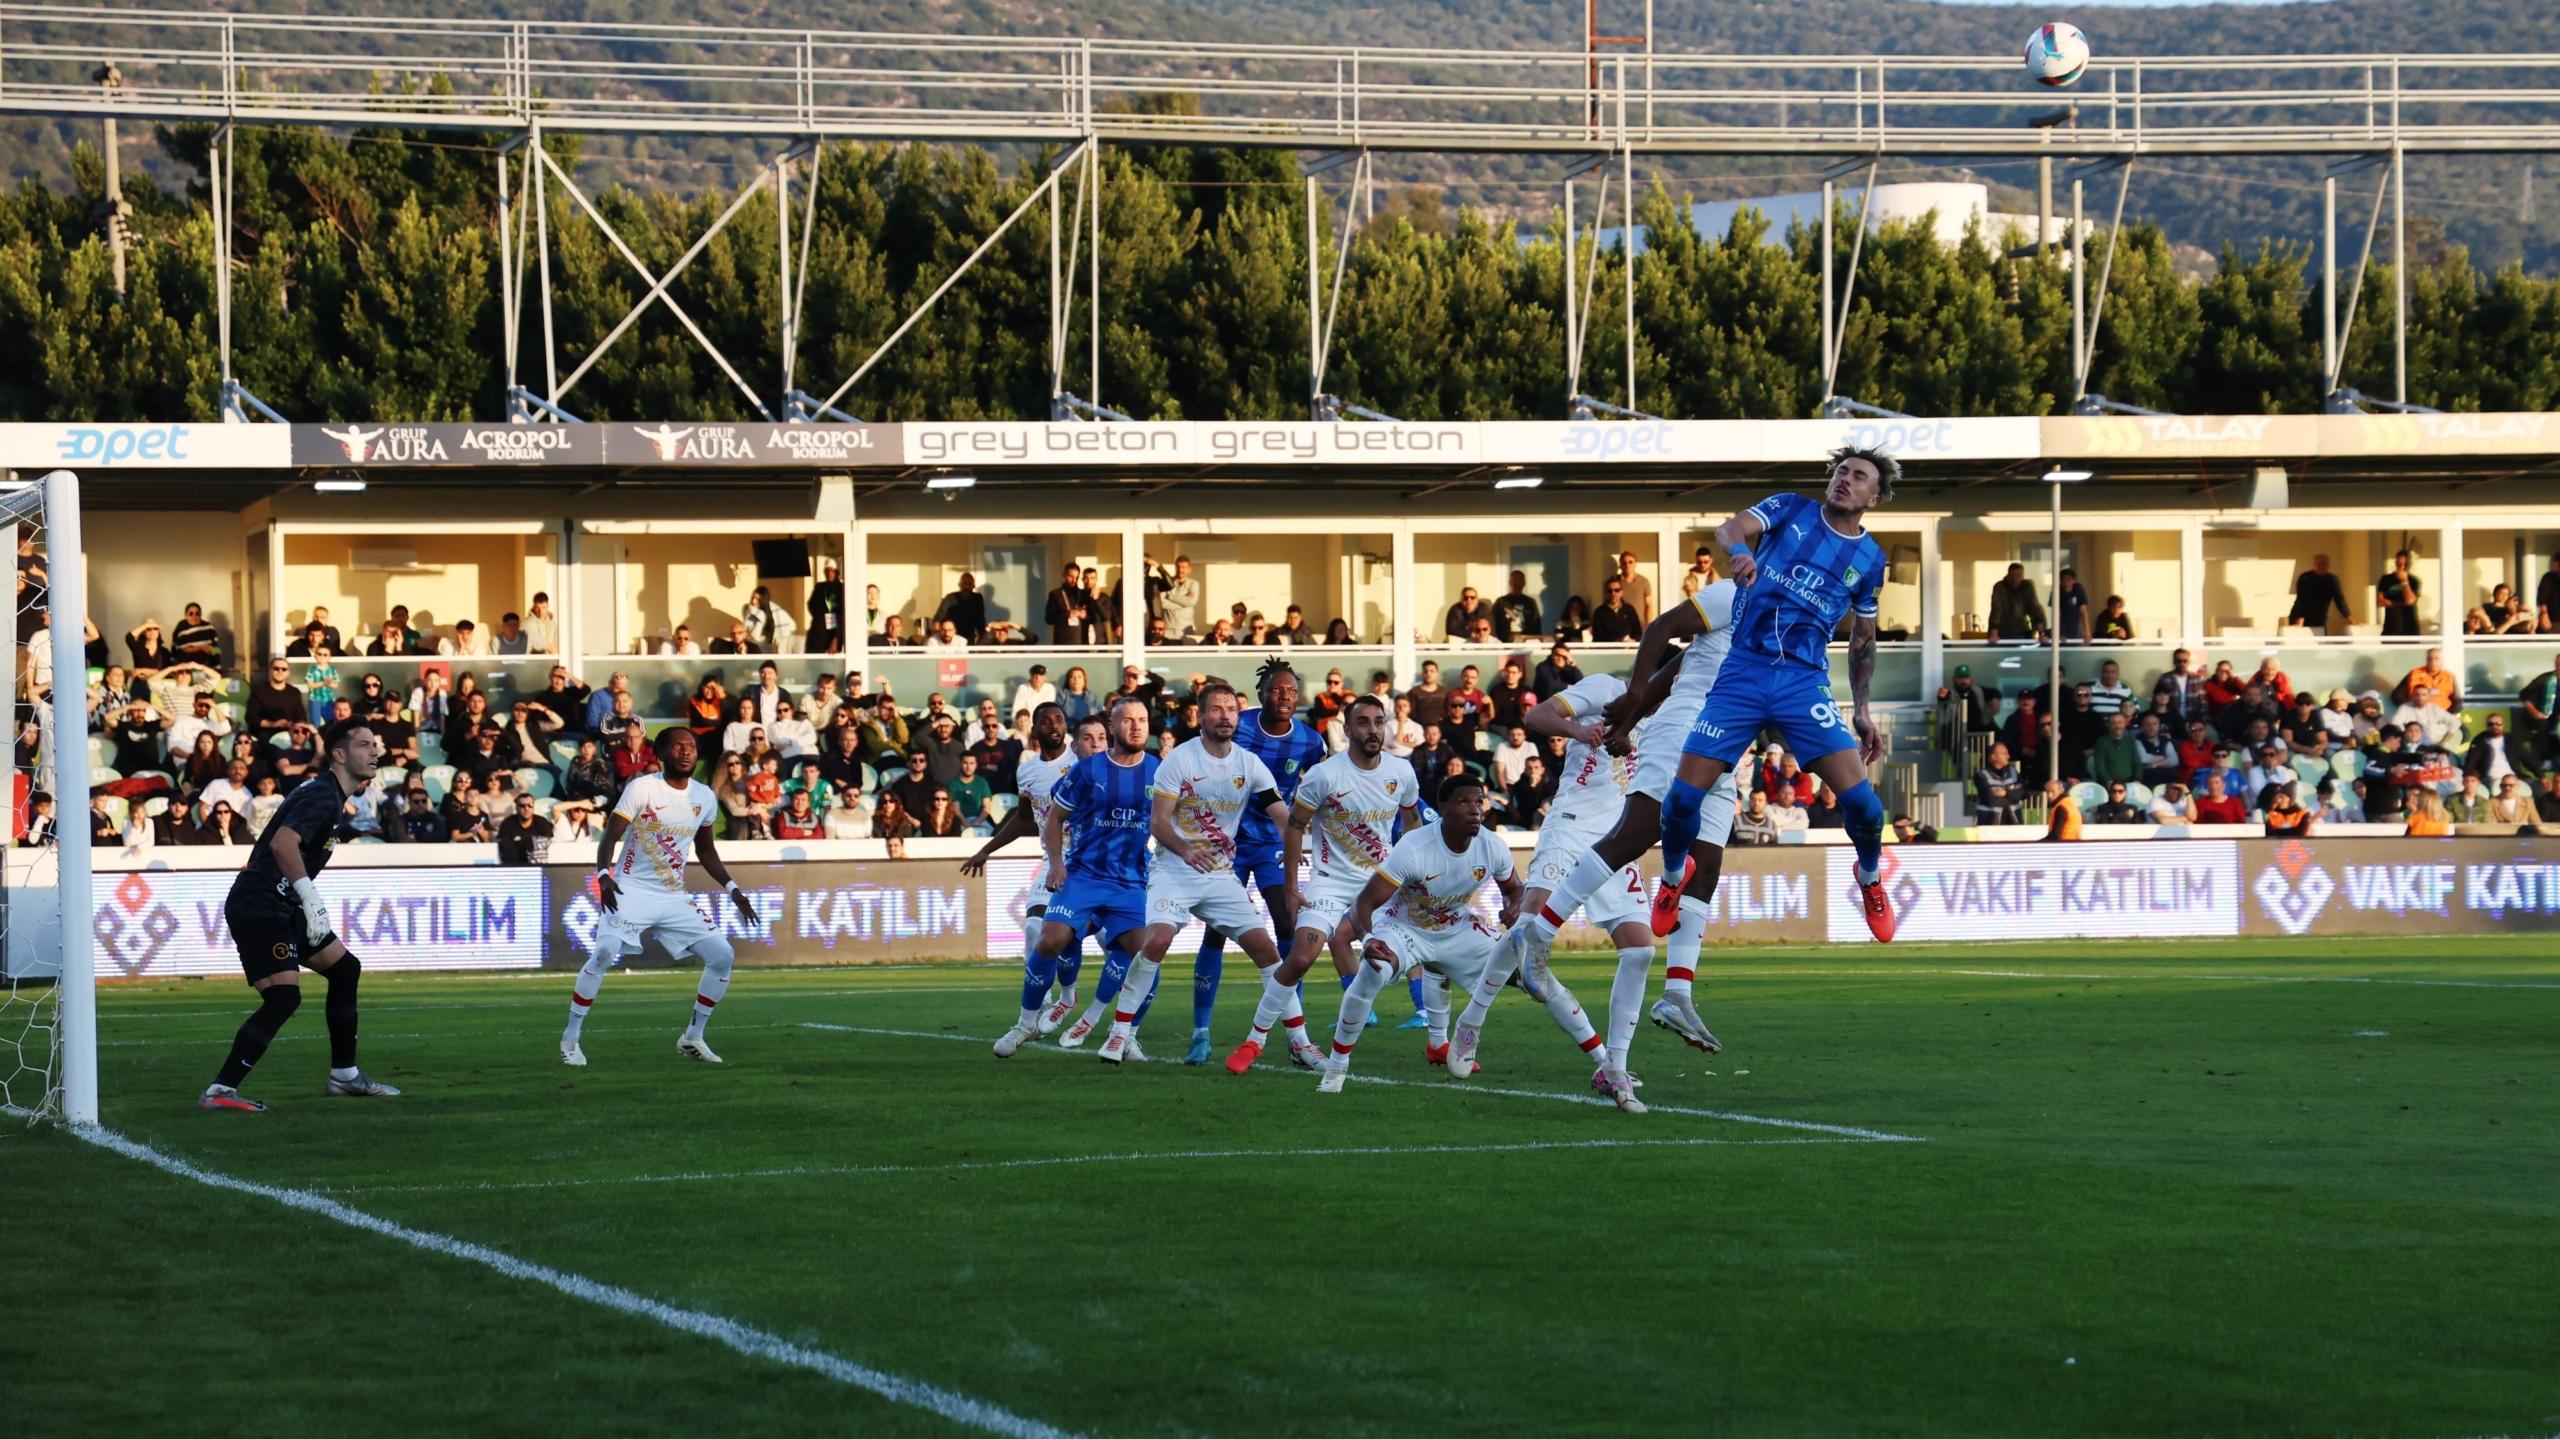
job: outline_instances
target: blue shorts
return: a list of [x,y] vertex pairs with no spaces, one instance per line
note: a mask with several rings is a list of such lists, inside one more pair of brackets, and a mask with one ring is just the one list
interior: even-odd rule
[[1276,840],[1265,846],[1249,842],[1240,845],[1233,866],[1235,875],[1251,889],[1257,891],[1287,886],[1290,878],[1283,871],[1281,849]]
[[1685,742],[1684,753],[1712,758],[1731,768],[1766,725],[1778,728],[1789,751],[1805,766],[1824,756],[1858,746],[1857,736],[1830,694],[1827,670],[1754,664],[1738,653],[1728,658]]
[[1066,887],[1050,899],[1044,918],[1046,922],[1066,925],[1081,938],[1098,935],[1106,941],[1147,927],[1145,884],[1091,879],[1070,874]]

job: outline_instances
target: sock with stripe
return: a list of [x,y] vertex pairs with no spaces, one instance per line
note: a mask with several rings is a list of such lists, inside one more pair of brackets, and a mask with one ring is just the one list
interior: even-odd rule
[[1260,970],[1261,994],[1253,1019],[1250,1039],[1257,1044],[1265,1044],[1274,1026],[1284,1026],[1294,1039],[1303,1038],[1305,1023],[1303,1005],[1296,986],[1282,984],[1277,977],[1279,965]]
[[1092,1000],[1081,1018],[1089,1025],[1102,1023],[1110,1014],[1112,1005],[1125,985],[1134,957],[1127,951],[1114,947],[1105,947],[1103,967]]
[[1511,946],[1496,944],[1493,957],[1471,987],[1468,1003],[1458,1018],[1458,1026],[1479,1030],[1484,1026],[1491,1007],[1517,968],[1511,957]]
[[1337,1061],[1346,1063],[1371,1015],[1375,1000],[1393,976],[1392,967],[1383,961],[1368,960],[1356,970],[1344,992],[1331,1051]]
[[1020,1025],[1027,1030],[1035,1030],[1041,1012],[1048,1003],[1050,992],[1057,979],[1060,966],[1057,958],[1041,955],[1035,946],[1026,957],[1024,978],[1020,993]]
[[1550,976],[1545,985],[1546,992],[1545,1007],[1557,1026],[1585,1053],[1601,1050],[1603,1042],[1577,999],[1561,980]]
[[1142,1019],[1157,986],[1160,963],[1141,955],[1132,960],[1126,981],[1120,990],[1113,1007],[1113,1027],[1115,1032],[1126,1034],[1133,1031]]
[[1709,902],[1703,897],[1684,894],[1680,902],[1678,925],[1668,938],[1665,956],[1665,995],[1691,993],[1710,912]]
[[1639,1020],[1653,963],[1653,951],[1651,945],[1619,947],[1616,971],[1610,992],[1606,1054],[1608,1065],[1617,1068],[1624,1067]]
[[573,987],[567,1023],[562,1036],[563,1046],[578,1043],[583,1023],[611,968],[612,958],[600,952],[590,956],[579,972]]
[[686,1031],[687,1038],[701,1039],[708,1020],[725,994],[730,982],[735,954],[721,941],[721,949],[708,957],[698,983],[689,1026]]
[[1194,961],[1193,1026],[1195,1031],[1204,1030],[1209,1026],[1222,979],[1226,937],[1214,928],[1207,933]]
[[1447,978],[1435,972],[1427,972],[1423,979],[1424,1010],[1427,1020],[1427,1042],[1433,1049],[1448,1045],[1452,1002],[1452,986]]
[[1525,919],[1533,926],[1532,933],[1551,942],[1565,922],[1617,869],[1595,850],[1585,851],[1565,878],[1549,895],[1543,905]]

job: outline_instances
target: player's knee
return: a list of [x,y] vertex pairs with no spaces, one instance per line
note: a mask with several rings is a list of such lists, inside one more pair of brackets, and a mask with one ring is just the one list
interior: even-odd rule
[[321,973],[332,992],[352,988],[358,981],[363,971],[360,959],[352,951],[342,950],[340,957]]
[[1844,821],[1850,826],[1870,829],[1881,828],[1886,818],[1886,813],[1882,802],[1869,781],[1862,780],[1855,785],[1840,792],[1838,799]]
[[702,959],[705,973],[724,977],[731,972],[735,960],[735,952],[729,941],[723,936],[715,936],[697,946],[696,953]]
[[282,1026],[300,1007],[302,996],[299,985],[279,984],[269,986],[261,992],[261,1005],[256,1017],[271,1033]]

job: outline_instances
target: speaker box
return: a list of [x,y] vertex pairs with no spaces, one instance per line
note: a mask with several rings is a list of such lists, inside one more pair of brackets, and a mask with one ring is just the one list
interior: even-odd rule
[[752,545],[755,565],[761,580],[804,579],[811,576],[810,551],[806,539],[755,540]]

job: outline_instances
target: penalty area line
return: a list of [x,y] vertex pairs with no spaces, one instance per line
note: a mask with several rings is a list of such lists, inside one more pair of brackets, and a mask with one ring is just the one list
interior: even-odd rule
[[801,1369],[968,1427],[1014,1439],[1072,1439],[1070,1432],[930,1383],[872,1368],[719,1314],[676,1306],[618,1286],[530,1261],[484,1245],[404,1225],[306,1190],[282,1188],[211,1171],[102,1127],[73,1126],[77,1138],[182,1179],[267,1200],[431,1253],[459,1260],[587,1302],[717,1343],[749,1357]]
[[[1648,1102],[1648,1111],[1827,1135],[1869,1143],[1926,1143],[1925,1137],[1860,1127]],[[1465,1081],[1437,1083],[1352,1073],[1349,1082],[1389,1087],[1420,1089],[1438,1093],[1468,1094],[1614,1108],[1614,1102],[1599,1096],[1479,1085]],[[831,1032],[981,1044],[992,1044],[992,1040],[977,1036],[928,1031],[844,1025],[804,1020],[801,1027]],[[1047,1045],[1022,1051],[1071,1057],[1074,1053]],[[1251,1073],[1282,1074],[1276,1067],[1255,1066]]]
[[907,1175],[1131,1163],[1428,1155],[1435,1156],[1651,1148],[1755,1147],[1862,1144],[1874,1141],[1840,1137],[1741,1139],[1698,1137],[1286,1148],[1248,1148],[1117,1152],[923,1164],[804,1165],[758,1169],[456,1184],[364,1186],[310,1186],[312,1193],[358,1194],[495,1192],[810,1177]]

